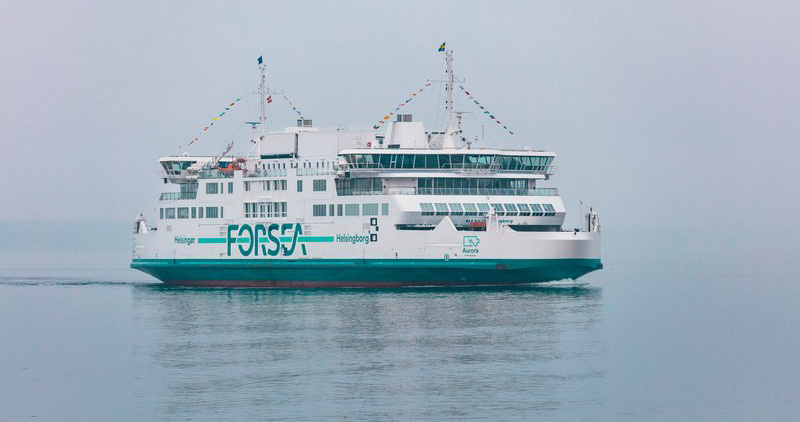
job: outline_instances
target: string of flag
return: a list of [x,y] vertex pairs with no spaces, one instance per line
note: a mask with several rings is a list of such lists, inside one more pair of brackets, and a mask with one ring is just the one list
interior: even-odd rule
[[504,129],[511,135],[514,135],[514,132],[512,131],[498,119],[493,115],[493,113],[488,110],[475,99],[474,96],[461,85],[459,87],[464,93],[468,98],[470,100],[480,108],[483,112],[487,116],[494,121]]
[[420,94],[428,87],[433,84],[429,82],[422,87],[413,93],[412,93],[410,97],[396,107],[390,112],[382,117],[382,118],[377,124],[373,125],[373,129],[377,130],[393,116],[394,116],[396,112],[400,111],[400,108],[403,107],[409,103],[416,97]]
[[190,146],[195,142],[217,122],[226,114],[229,110],[240,102],[241,98],[237,98],[231,102],[219,113],[217,117],[214,117],[212,121],[207,125],[203,127],[202,131],[199,132],[197,136],[192,139],[189,143]]
[[[292,108],[292,110],[296,113],[297,113],[300,118],[301,119],[305,120],[305,119],[302,112],[291,102],[285,94],[283,96],[284,98]],[[268,101],[269,102],[271,103],[271,95]]]

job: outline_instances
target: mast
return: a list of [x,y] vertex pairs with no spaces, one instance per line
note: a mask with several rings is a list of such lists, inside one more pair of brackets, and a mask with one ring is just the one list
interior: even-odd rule
[[260,56],[259,58],[260,81],[259,86],[260,108],[259,122],[261,135],[260,133],[258,144],[258,150],[259,158],[261,155],[261,143],[266,133],[266,80],[265,71],[266,65],[262,61]]
[[447,79],[446,85],[447,99],[446,105],[447,117],[447,126],[445,130],[445,134],[443,140],[443,149],[455,149],[456,146],[453,137],[455,131],[453,127],[453,102],[452,95],[454,82],[453,65],[453,51],[449,49],[446,53]]

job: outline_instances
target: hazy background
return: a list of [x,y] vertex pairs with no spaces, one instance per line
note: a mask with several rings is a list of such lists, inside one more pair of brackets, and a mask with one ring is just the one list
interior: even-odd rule
[[[607,265],[630,262],[678,262],[719,264],[723,271],[797,266],[799,178],[797,173],[800,91],[800,4],[794,2],[700,1],[391,2],[4,2],[0,23],[0,140],[5,161],[0,168],[0,268],[39,267],[123,267],[128,264],[132,219],[140,212],[151,212],[161,191],[172,190],[157,179],[157,158],[177,152],[231,100],[241,96],[243,101],[187,152],[216,154],[228,140],[235,140],[238,152],[246,152],[249,129],[241,123],[255,116],[254,89],[257,82],[256,58],[262,53],[268,65],[270,86],[283,91],[314,123],[370,126],[432,77],[440,77],[443,56],[435,50],[443,40],[456,52],[456,72],[478,99],[517,134],[511,138],[477,114],[464,117],[472,136],[486,124],[486,146],[549,148],[559,154],[557,175],[545,185],[559,187],[569,209],[568,226],[576,225],[579,199],[598,207],[604,232],[604,260]],[[429,119],[441,106],[441,88],[436,84],[408,108],[419,119]],[[270,110],[272,128],[290,125],[294,117],[278,95]],[[457,90],[458,108],[473,111]]]

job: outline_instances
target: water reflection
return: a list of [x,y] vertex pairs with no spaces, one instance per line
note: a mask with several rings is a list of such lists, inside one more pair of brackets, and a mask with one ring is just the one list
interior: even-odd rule
[[480,417],[525,418],[536,415],[558,416],[567,407],[572,418],[584,408],[588,417],[597,402],[605,369],[601,314],[602,290],[585,284],[508,287],[391,289],[271,290],[187,289],[145,284],[133,288],[134,363],[142,377],[137,393],[144,416],[168,418],[179,416],[194,419],[243,418],[309,420],[334,417],[392,420]]

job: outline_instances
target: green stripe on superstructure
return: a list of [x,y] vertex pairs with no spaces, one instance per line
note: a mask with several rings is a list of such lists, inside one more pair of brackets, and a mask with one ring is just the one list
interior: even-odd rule
[[208,243],[226,243],[226,238],[198,238],[198,242],[199,244]]
[[331,236],[299,236],[298,241],[302,242],[323,243],[333,242],[335,237]]

